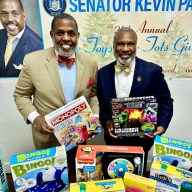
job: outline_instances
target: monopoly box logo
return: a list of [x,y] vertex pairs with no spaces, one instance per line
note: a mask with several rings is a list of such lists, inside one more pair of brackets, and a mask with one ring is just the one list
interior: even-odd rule
[[172,138],[170,138],[162,136],[156,136],[154,144],[153,153],[153,157],[151,158],[155,159],[159,160],[159,161],[168,163],[174,166],[179,167],[185,169],[189,171],[192,171],[192,143],[185,141],[180,140]]
[[34,191],[50,191],[51,189],[54,191],[60,191],[67,190],[69,186],[68,183],[68,176],[67,161],[65,147],[60,145],[59,147],[37,150],[20,154],[12,155],[11,158],[10,165],[15,188],[17,192],[21,192],[23,191],[27,192]]
[[70,192],[125,192],[125,188],[122,179],[118,178],[116,179],[105,180],[99,181],[91,181],[87,182],[71,183],[70,186]]
[[[79,145],[78,148],[76,155],[76,178],[77,182],[82,182],[94,180],[99,180],[103,179],[103,175],[105,179],[112,179],[120,177],[123,178],[124,175],[126,171],[140,175],[144,174],[143,173],[144,152],[142,147],[124,146],[116,146],[96,145]],[[116,171],[118,170],[122,170],[120,172]]]
[[8,186],[7,178],[6,175],[4,167],[4,164],[3,157],[0,149],[0,191],[7,192],[9,191]]
[[139,136],[143,135],[147,132],[148,134],[152,134],[156,129],[157,123],[157,109],[158,105],[155,97],[151,96],[147,96],[145,97],[134,97],[120,98],[116,98],[112,99],[111,103],[112,109],[112,116],[114,127],[114,134],[118,136],[124,136],[128,137],[133,136]]
[[45,116],[45,119],[48,124],[54,128],[54,133],[61,145],[65,145],[67,151],[73,148],[79,144],[93,137],[93,135],[97,135],[101,131],[101,127],[100,126],[97,122],[85,97],[83,96],[82,96],[77,99],[60,108]]
[[192,191],[192,174],[191,172],[184,169],[179,168],[163,162],[157,161],[159,160],[154,160],[152,164],[150,174],[150,178],[157,181],[157,185],[156,189],[161,190],[159,189],[164,189],[165,191],[180,192],[188,192]]

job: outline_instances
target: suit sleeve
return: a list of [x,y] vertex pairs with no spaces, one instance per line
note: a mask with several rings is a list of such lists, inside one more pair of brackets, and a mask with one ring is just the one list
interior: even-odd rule
[[32,95],[34,94],[35,90],[35,89],[31,80],[30,73],[30,59],[28,55],[24,58],[23,67],[20,73],[13,96],[18,109],[22,116],[24,117],[25,121],[27,121],[28,116],[31,112],[36,111],[37,111],[35,107],[32,102]]
[[160,68],[156,77],[155,84],[156,94],[158,105],[158,111],[157,116],[158,114],[157,121],[157,126],[163,126],[166,130],[168,127],[170,122],[173,115],[173,99],[171,98],[171,94],[166,81],[162,72],[162,68]]
[[99,108],[100,110],[99,115],[100,121],[104,129],[105,129],[105,124],[108,120],[112,120],[111,112],[110,101],[108,101],[104,94],[105,92],[104,83],[101,79],[102,74],[100,70],[99,70],[98,74],[97,83],[97,92],[99,103]]
[[92,110],[93,114],[99,115],[99,104],[97,96],[97,78],[98,70],[97,63],[95,67],[95,72],[94,83],[91,90],[90,97],[90,103],[89,103]]

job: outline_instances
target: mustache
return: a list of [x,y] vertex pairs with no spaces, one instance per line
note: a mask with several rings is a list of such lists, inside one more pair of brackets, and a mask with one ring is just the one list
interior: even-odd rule
[[9,21],[4,24],[7,25],[13,24],[17,26],[18,26],[18,23],[17,23],[13,21]]

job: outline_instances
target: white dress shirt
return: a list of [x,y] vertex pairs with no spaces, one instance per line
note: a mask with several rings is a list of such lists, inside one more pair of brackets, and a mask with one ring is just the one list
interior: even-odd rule
[[133,81],[135,66],[135,58],[134,58],[130,65],[131,65],[131,71],[128,73],[127,73],[124,71],[122,71],[118,74],[115,73],[115,86],[117,98],[124,97],[129,97]]

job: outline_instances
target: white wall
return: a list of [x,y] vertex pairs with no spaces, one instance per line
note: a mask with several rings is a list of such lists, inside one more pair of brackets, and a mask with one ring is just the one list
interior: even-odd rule
[[[34,149],[33,144],[31,132],[31,126],[26,124],[24,120],[18,111],[17,112],[16,106],[13,100],[13,93],[17,79],[8,79],[4,78],[0,80],[0,141],[0,147],[1,147],[4,159],[6,171],[8,172],[10,171],[9,166],[10,156],[13,154],[25,152],[30,151]],[[192,116],[191,118],[192,110],[192,104],[191,100],[192,88],[192,79],[176,79],[172,80],[167,80],[170,89],[174,100],[174,115],[169,128],[164,136],[167,136],[192,142]],[[102,134],[91,141],[88,143],[95,144],[104,144],[103,135]],[[150,165],[152,151],[151,149],[148,160]]]

